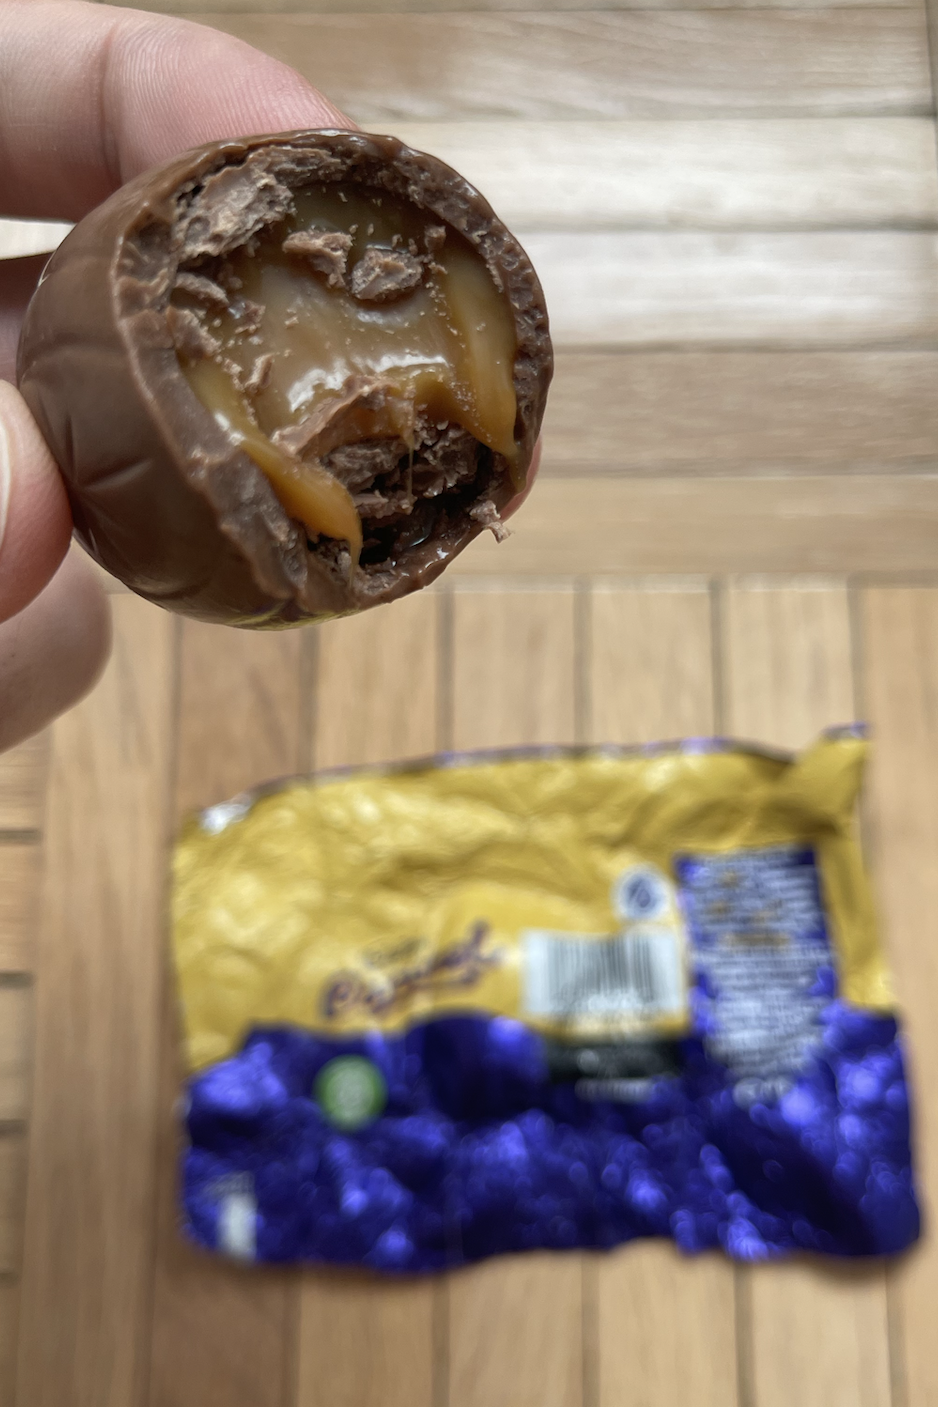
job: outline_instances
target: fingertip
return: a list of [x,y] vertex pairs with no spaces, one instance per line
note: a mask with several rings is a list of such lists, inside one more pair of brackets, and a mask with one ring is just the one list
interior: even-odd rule
[[24,608],[52,579],[68,548],[73,523],[63,480],[36,424],[19,392],[10,384],[0,380],[0,621],[6,621]]
[[[208,141],[305,128],[356,128],[353,122],[294,69],[228,33],[181,18],[122,11],[127,19],[114,30],[108,79],[102,99],[123,180],[182,151]],[[211,85],[200,81],[206,71],[214,75]]]
[[0,752],[45,727],[52,719],[79,701],[95,684],[108,658],[111,644],[111,617],[109,601],[89,563],[77,548],[70,552],[45,589],[20,613],[0,626]]

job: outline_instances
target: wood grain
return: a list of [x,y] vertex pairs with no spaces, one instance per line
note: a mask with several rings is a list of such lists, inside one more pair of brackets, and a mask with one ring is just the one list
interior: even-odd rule
[[610,581],[593,587],[590,603],[589,739],[596,742],[620,742],[628,744],[709,734],[715,727],[710,595],[706,583],[665,583],[623,584]]
[[[727,591],[723,613],[724,691],[724,727],[734,734],[784,747],[801,748],[814,739],[825,726],[852,721],[855,711],[850,615],[847,591],[842,583],[792,585],[786,588],[742,583]],[[811,1407],[890,1407],[890,1371],[884,1270],[880,1265],[839,1273],[794,1263],[739,1272],[746,1279],[751,1341],[747,1355],[756,1407],[785,1407],[792,1401]]]
[[[864,704],[875,735],[868,787],[867,823],[874,856],[876,886],[908,1038],[907,1051],[916,1098],[915,1121],[919,1185],[926,1212],[938,1203],[938,1120],[931,1088],[938,1065],[938,1028],[934,1019],[938,997],[938,870],[934,863],[938,837],[938,709],[938,591],[931,589],[873,589],[863,593],[862,630]],[[938,1400],[938,1358],[934,1350],[934,1304],[938,1295],[938,1244],[927,1218],[923,1242],[890,1272],[896,1379],[900,1407],[917,1407]]]
[[449,573],[454,581],[470,575],[619,574],[667,573],[928,572],[938,567],[938,479],[931,476],[906,477],[858,475],[801,477],[616,479],[591,476],[580,479],[544,479],[512,521],[512,537],[503,545],[482,537],[457,559]]
[[[449,1279],[448,1407],[581,1407],[583,1374],[582,1307],[582,1256],[569,1255],[512,1257],[463,1270]],[[573,740],[575,730],[575,595],[572,589],[506,590],[491,582],[486,589],[453,593],[452,743],[458,749]]]
[[11,1277],[5,1277],[0,1280],[0,1407],[15,1407],[15,1384],[19,1294],[18,1283]]
[[21,1258],[22,1219],[25,1192],[26,1160],[26,1139],[21,1131],[0,1133],[0,1276],[19,1273]]
[[586,351],[559,354],[544,425],[542,475],[683,473],[692,475],[828,472],[935,472],[938,468],[938,355],[931,351],[762,352],[716,351],[658,352],[637,350],[616,353]]
[[696,1407],[734,1407],[737,1401],[733,1269],[716,1255],[687,1259],[670,1245],[642,1241],[610,1254],[599,1266],[596,1348],[598,1356],[598,1407],[679,1407],[690,1402]]
[[493,584],[489,589],[456,591],[453,598],[453,745],[459,749],[573,741],[575,731],[574,646],[574,591],[547,589],[524,591],[502,589]]
[[455,1273],[450,1277],[449,1407],[582,1407],[581,1256],[530,1254],[520,1257],[503,1258]]
[[30,1099],[29,1086],[33,1007],[33,991],[17,980],[0,982],[0,1121],[22,1121],[27,1115]]
[[751,1272],[754,1400],[758,1407],[787,1407],[794,1401],[811,1407],[888,1407],[892,1404],[884,1268],[788,1265],[761,1267]]
[[440,597],[428,593],[373,610],[357,618],[329,623],[319,628],[319,656],[315,755],[317,768],[391,760],[431,752],[437,746],[438,682],[438,657]]
[[49,733],[45,732],[37,735],[0,755],[0,830],[37,830],[43,825],[46,778],[49,748]]
[[845,584],[837,582],[802,582],[786,586],[754,582],[735,583],[725,594],[723,616],[723,665],[724,726],[738,736],[785,748],[800,749],[811,743],[825,727],[853,722],[856,715],[849,602]]
[[[286,1272],[245,1270],[195,1250],[184,1242],[178,1229],[177,1196],[179,1137],[175,1106],[180,1083],[177,1015],[169,981],[162,1033],[158,1209],[148,1407],[281,1407],[290,1377],[291,1328],[297,1280]],[[309,753],[303,692],[306,639],[298,632],[263,634],[221,629],[188,621],[181,623],[179,710],[175,789],[175,815],[221,800],[266,779],[299,771]]]
[[159,991],[163,934],[161,917],[166,855],[172,677],[172,620],[159,610],[129,596],[115,601],[115,655],[94,694],[54,726],[46,858],[38,944],[37,1025],[19,1346],[18,1402],[38,1407],[131,1407],[139,1401],[152,1251],[152,1209],[157,1091]]
[[0,843],[0,973],[25,973],[32,971],[34,954],[34,936],[41,872],[42,852],[36,843]]
[[[597,1316],[593,1346],[597,1359],[597,1407],[646,1407],[692,1401],[702,1407],[731,1407],[736,1401],[734,1292],[732,1267],[715,1256],[685,1261],[672,1246],[651,1243],[629,1245],[595,1262]],[[705,583],[671,587],[650,582],[639,586],[607,582],[592,591],[590,605],[589,737],[593,740],[631,743],[713,733],[715,725],[710,593]]]
[[[315,719],[315,758],[317,767],[344,766],[432,753],[440,742],[437,696],[441,599],[433,592],[355,617],[318,626],[318,658]],[[411,1282],[383,1281],[310,1272],[303,1277],[299,1316],[296,1407],[434,1407],[434,1311],[443,1287],[430,1280]]]
[[395,123],[394,134],[413,147],[439,156],[477,186],[513,231],[691,227],[738,229],[933,227],[938,213],[938,177],[933,123],[926,118],[866,118],[693,120]]
[[930,343],[938,331],[938,267],[932,234],[908,232],[727,233],[679,231],[575,234],[530,232],[523,242],[541,278],[550,314],[552,335],[560,346],[741,345],[811,347]]
[[400,120],[709,117],[736,115],[926,115],[932,110],[925,18],[920,10],[870,9],[854,14],[837,10],[587,11],[577,13],[341,14],[254,15],[198,13],[195,18],[235,34],[296,68],[360,123],[371,125]]
[[432,1325],[434,1284],[428,1281],[385,1283],[323,1274],[306,1276],[303,1285],[299,1364],[296,1400],[297,1407],[433,1407],[434,1378]]
[[182,624],[180,671],[180,728],[178,742],[176,794],[177,816],[224,799],[251,785],[297,770],[301,765],[302,693],[301,658],[305,642],[302,633],[248,633],[187,621]]

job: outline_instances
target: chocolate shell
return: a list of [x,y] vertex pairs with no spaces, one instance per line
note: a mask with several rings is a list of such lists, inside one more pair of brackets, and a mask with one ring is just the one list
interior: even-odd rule
[[[19,346],[18,383],[65,477],[79,540],[99,563],[134,591],[162,606],[205,620],[255,627],[285,625],[356,611],[421,589],[487,526],[498,532],[501,512],[522,488],[538,434],[553,366],[544,296],[528,257],[477,191],[446,165],[393,139],[343,131],[307,131],[210,144],[132,180],[81,221],[53,255],[28,309]],[[453,422],[420,420],[406,445],[392,433],[362,441],[361,428],[344,441],[334,425],[320,464],[355,489],[364,533],[361,558],[289,515],[257,461],[196,393],[184,371],[187,335],[208,345],[190,354],[212,356],[211,324],[173,306],[179,290],[226,287],[221,265],[231,252],[253,251],[311,189],[405,205],[434,235],[425,248],[400,248],[393,283],[385,279],[388,251],[367,250],[342,287],[368,308],[402,296],[432,263],[437,240],[472,249],[483,263],[513,327],[514,453],[505,455]],[[291,235],[282,244],[291,257],[305,257],[328,283],[345,279],[343,247],[318,233]],[[344,386],[345,404],[373,404],[381,387]],[[261,358],[250,385],[244,394],[257,394],[269,359]],[[361,462],[370,454],[377,468],[374,483],[362,483]],[[303,430],[288,431],[301,446]]]

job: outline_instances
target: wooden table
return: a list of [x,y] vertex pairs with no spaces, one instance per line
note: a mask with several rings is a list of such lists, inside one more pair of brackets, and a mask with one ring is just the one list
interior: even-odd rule
[[938,194],[927,18],[921,3],[670,9],[668,0],[590,10],[564,0],[534,8],[512,0],[466,14],[448,0],[405,15],[364,0],[337,13],[251,13],[237,0],[228,13],[198,16],[293,62],[368,128],[393,131],[463,167],[524,239],[545,279],[559,350],[541,482],[507,544],[478,543],[432,592],[356,620],[270,637],[180,622],[126,593],[114,593],[115,656],[95,694],[50,732],[0,759],[0,1402],[24,1407],[868,1407],[929,1407],[938,1402],[938,1243],[932,1237],[896,1266],[735,1268],[715,1256],[687,1262],[665,1244],[637,1244],[614,1254],[508,1258],[425,1283],[371,1284],[350,1276],[239,1271],[193,1254],[174,1230],[174,1029],[164,925],[168,844],[181,814],[265,777],[315,766],[487,745],[728,732],[799,747],[826,724],[866,716],[877,735],[864,819],[882,915],[912,1040],[922,1191],[938,1195]]

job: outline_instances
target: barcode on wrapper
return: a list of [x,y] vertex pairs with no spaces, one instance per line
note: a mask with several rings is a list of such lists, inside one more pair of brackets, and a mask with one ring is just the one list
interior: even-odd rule
[[672,928],[647,927],[608,937],[554,932],[550,930],[527,930],[523,935],[524,969],[524,1003],[527,1014],[548,1019],[609,1021],[617,1018],[636,1019],[683,1015],[686,1008],[684,966],[679,936]]

